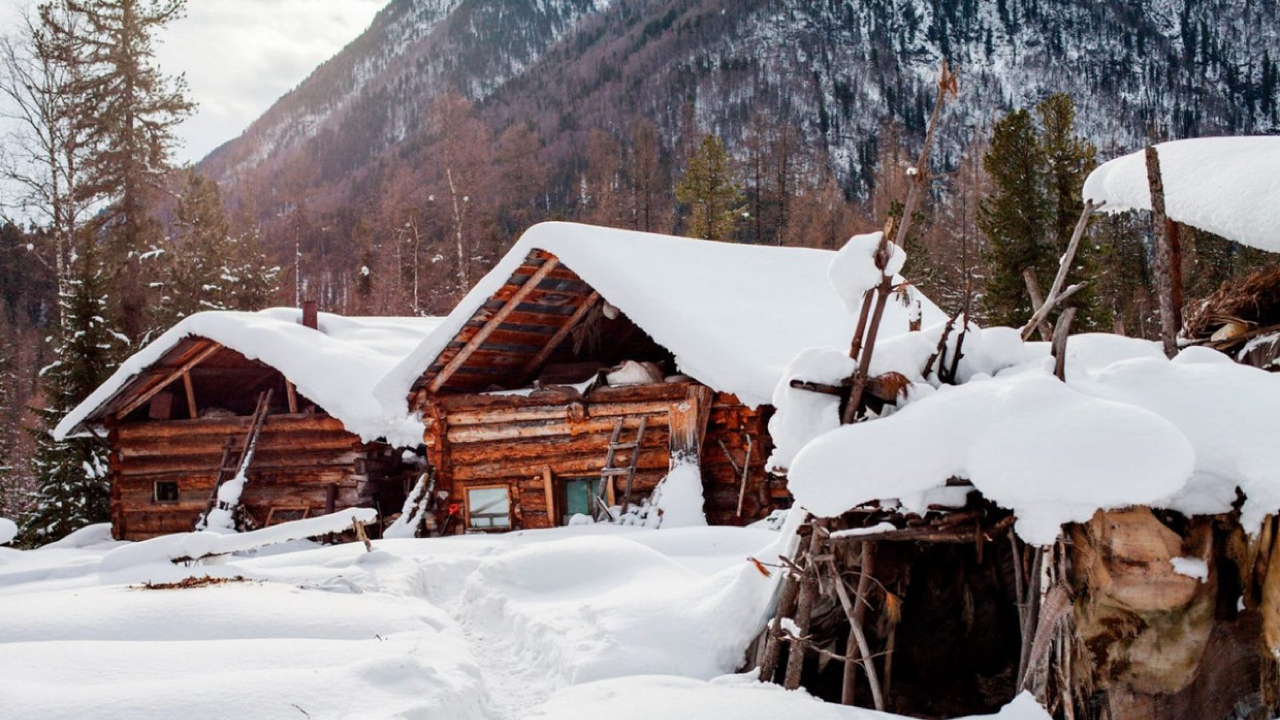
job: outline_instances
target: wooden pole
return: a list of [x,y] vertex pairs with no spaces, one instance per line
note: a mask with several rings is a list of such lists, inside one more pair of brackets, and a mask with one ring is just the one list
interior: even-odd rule
[[[856,591],[857,601],[846,646],[846,658],[843,675],[842,696],[842,704],[851,706],[855,704],[857,671],[861,649],[852,625],[856,623],[860,628],[865,621],[865,613],[873,568],[874,542],[862,542],[861,547],[861,563]],[[868,655],[864,661],[869,663],[873,661]],[[837,577],[835,582],[842,583],[841,578]]]
[[792,690],[799,688],[805,655],[805,643],[801,640],[809,631],[813,608],[818,590],[817,571],[814,560],[821,550],[822,534],[818,529],[819,519],[811,521],[811,532],[807,555],[803,566],[805,574],[801,577],[795,617],[795,624],[801,637],[791,643],[784,679],[784,688]]
[[1170,236],[1168,218],[1166,212],[1164,191],[1158,152],[1155,146],[1147,146],[1146,151],[1146,165],[1153,218],[1153,227],[1156,243],[1156,278],[1161,320],[1161,339],[1166,356],[1172,359],[1178,352],[1176,337],[1179,329],[1178,314],[1180,309],[1175,307],[1175,299],[1181,295],[1181,288],[1174,288],[1174,260],[1176,254],[1180,258],[1180,251],[1175,250],[1173,244],[1177,241]]
[[857,608],[849,597],[843,581],[832,563],[832,568],[836,575],[833,580],[838,597],[847,617],[850,622],[851,632],[862,655],[865,659],[864,666],[873,698],[874,707],[878,711],[884,711],[885,705],[878,676],[861,621],[857,616]]
[[772,682],[777,670],[782,642],[782,620],[794,613],[800,586],[800,580],[793,574],[788,574],[775,616],[770,624],[765,644],[764,655],[760,665],[760,680],[766,682]]
[[192,420],[198,418],[198,409],[194,392],[193,383],[189,371],[182,374],[189,416]]
[[1040,334],[1041,340],[1048,341],[1052,339],[1053,329],[1041,315],[1041,310],[1044,304],[1044,299],[1032,268],[1026,268],[1023,273],[1024,280],[1032,303],[1033,317],[1041,317],[1035,328]]
[[1055,376],[1061,381],[1065,382],[1065,366],[1067,339],[1077,308],[1071,307],[1065,310],[1059,320],[1053,336],[1052,345],[1052,354],[1055,360]]

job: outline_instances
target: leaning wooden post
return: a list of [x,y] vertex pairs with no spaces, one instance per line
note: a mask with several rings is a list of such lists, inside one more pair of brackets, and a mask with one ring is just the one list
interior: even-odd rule
[[807,640],[815,597],[818,591],[818,578],[814,558],[820,555],[822,540],[822,534],[819,528],[820,521],[816,519],[810,522],[811,532],[806,560],[803,566],[804,574],[801,579],[795,618],[795,627],[799,637],[792,640],[784,678],[784,688],[792,690],[799,688],[803,667]]
[[1065,310],[1059,320],[1052,339],[1051,352],[1055,360],[1055,367],[1054,374],[1061,381],[1065,382],[1065,368],[1067,339],[1077,308],[1071,307]]
[[[860,657],[860,647],[857,640],[858,631],[865,621],[865,612],[868,605],[867,596],[869,592],[873,568],[874,542],[861,542],[861,563],[858,584],[856,590],[856,603],[846,646],[846,657],[843,675],[842,704],[851,705],[855,704],[857,671]],[[872,658],[866,657],[861,660],[867,663],[873,662]],[[837,576],[836,583],[842,582],[841,578]],[[859,626],[856,630],[853,625]]]
[[[852,345],[851,356],[859,360],[849,399],[842,416],[842,423],[847,424],[853,422],[865,391],[868,371],[885,305],[893,286],[891,276],[884,272],[890,259],[889,236],[894,230],[891,220],[887,225],[875,254],[875,264],[884,274],[876,290],[875,308],[870,317],[864,347],[862,343],[862,327],[866,318],[870,294],[864,297],[863,309]],[[938,83],[938,95],[928,123],[926,135],[914,172],[901,218],[894,235],[895,243],[902,248],[912,224],[913,216],[923,194],[926,178],[925,167],[930,154],[939,118],[948,94],[958,95],[958,79],[944,59],[941,65]]]
[[[1158,153],[1155,146],[1147,146],[1146,151],[1146,164],[1153,218],[1153,230],[1156,242],[1156,276],[1161,319],[1161,337],[1165,353],[1170,359],[1178,353],[1176,336],[1180,328],[1180,307],[1174,306],[1181,295],[1181,287],[1175,287],[1175,278],[1180,278],[1181,253],[1175,236],[1170,231],[1170,224],[1166,213],[1164,189]],[[1175,263],[1180,269],[1175,274]]]

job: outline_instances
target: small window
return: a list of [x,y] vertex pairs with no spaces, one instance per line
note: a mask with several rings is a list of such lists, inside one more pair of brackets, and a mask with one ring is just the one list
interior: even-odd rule
[[169,481],[156,481],[154,484],[154,495],[153,502],[158,503],[177,503],[179,500],[179,490],[177,482]]
[[510,529],[512,526],[510,513],[511,507],[508,488],[504,486],[494,487],[468,488],[466,495],[469,527],[478,530],[487,530]]

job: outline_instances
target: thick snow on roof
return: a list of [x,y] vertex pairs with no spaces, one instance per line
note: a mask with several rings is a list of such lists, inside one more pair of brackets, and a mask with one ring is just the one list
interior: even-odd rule
[[90,414],[110,399],[132,379],[149,368],[186,337],[204,337],[279,370],[300,392],[365,441],[421,436],[420,428],[406,427],[407,417],[386,414],[372,396],[373,385],[398,361],[421,342],[441,322],[441,318],[391,317],[346,317],[324,313],[318,315],[319,332],[301,325],[301,310],[294,308],[275,308],[252,313],[226,311],[206,312],[187,317],[131,357],[101,386],[62,420],[53,432],[58,439],[75,432]]
[[1037,344],[1027,344],[1026,361],[957,386],[913,385],[904,408],[888,417],[830,430],[799,450],[790,468],[789,487],[799,505],[827,517],[872,500],[897,499],[909,510],[923,512],[931,497],[951,476],[969,479],[987,498],[1016,512],[1018,534],[1031,543],[1051,544],[1063,523],[1087,520],[1097,510],[1140,504],[1197,514],[1230,512],[1238,487],[1246,497],[1241,520],[1247,531],[1256,529],[1265,515],[1280,510],[1280,468],[1270,435],[1280,423],[1280,375],[1237,364],[1217,351],[1189,347],[1171,362],[1152,349],[1152,343],[1097,335],[1072,337],[1068,344],[1067,383],[1052,377],[1052,362]]
[[[391,371],[375,390],[385,407],[403,410],[412,384],[487,299],[503,285],[533,249],[549,251],[675,356],[680,371],[719,391],[734,393],[745,405],[769,404],[773,389],[796,354],[809,347],[848,347],[856,324],[827,279],[834,252],[814,249],[732,244],[565,223],[543,223],[528,229],[500,263],[471,291],[430,337]],[[882,338],[908,331],[909,309],[890,301],[881,328]],[[925,324],[945,319],[941,311],[919,293]]]
[[[1218,137],[1172,141],[1157,145],[1166,200],[1166,212],[1171,219],[1209,231],[1243,244],[1273,252],[1280,252],[1280,136]],[[1082,194],[1085,200],[1104,201],[1108,212],[1136,209],[1151,210],[1144,150],[1111,160],[1095,169],[1086,180]]]

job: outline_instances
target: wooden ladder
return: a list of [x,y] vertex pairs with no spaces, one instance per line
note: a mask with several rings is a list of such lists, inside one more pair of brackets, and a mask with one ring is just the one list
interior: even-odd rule
[[[648,420],[647,416],[641,416],[634,441],[620,442],[623,425],[623,418],[616,419],[607,450],[606,459],[601,471],[600,489],[596,499],[599,509],[603,511],[603,516],[612,517],[608,510],[609,504],[606,499],[613,498],[614,477],[625,477],[623,499],[620,512],[625,514],[631,501],[632,485]],[[618,450],[631,450],[630,462],[624,467],[614,467],[613,464]]]
[[196,529],[206,529],[209,514],[219,505],[218,494],[222,486],[242,473],[247,472],[253,460],[260,434],[265,423],[273,390],[269,389],[260,394],[247,431],[238,447],[236,442],[237,436],[233,433],[227,436],[215,481],[205,508],[196,525]]

